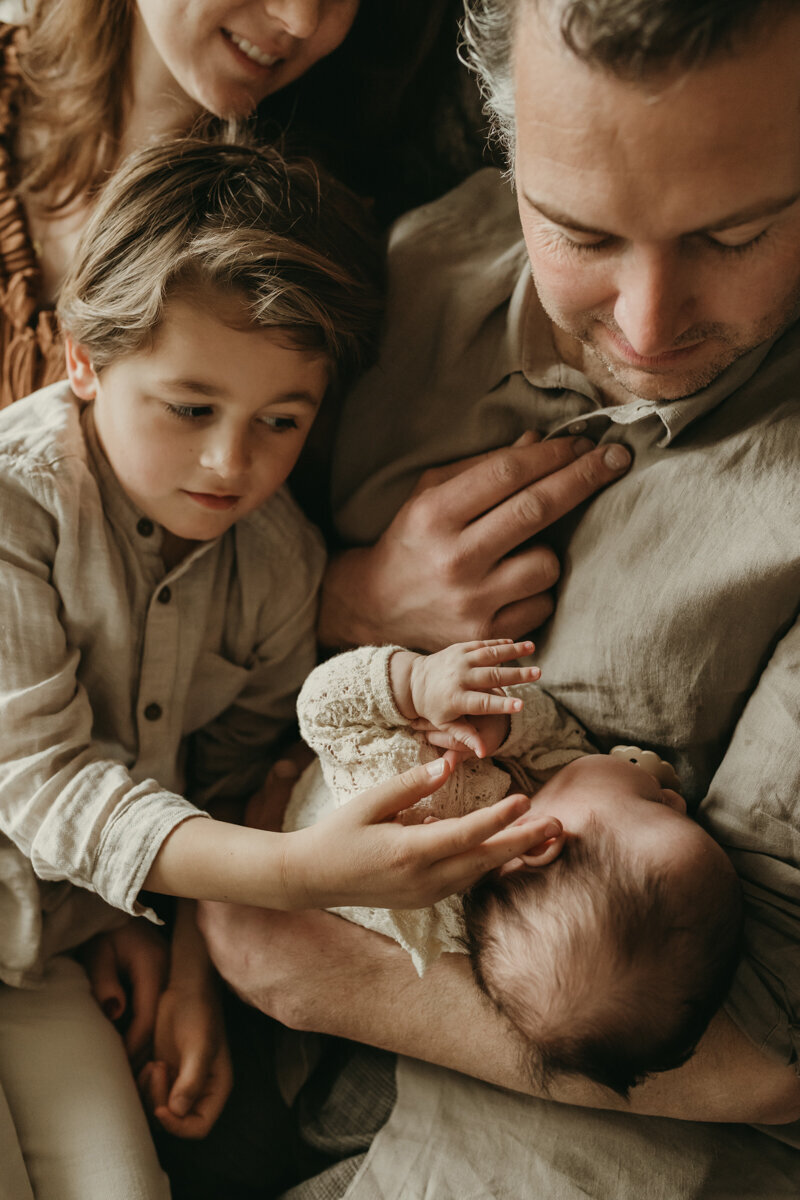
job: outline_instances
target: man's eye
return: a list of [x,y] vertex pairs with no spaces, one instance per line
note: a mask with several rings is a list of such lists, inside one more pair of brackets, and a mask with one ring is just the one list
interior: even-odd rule
[[[741,253],[746,253],[754,248],[766,238],[769,232],[769,228],[764,228],[749,237],[733,242],[727,242],[719,239],[722,235],[715,236],[713,235],[708,235],[710,241],[715,248],[721,251],[733,254]],[[729,234],[727,236],[733,236]]]
[[170,404],[168,403],[164,406],[167,412],[179,418],[192,419],[196,419],[209,416],[214,412],[211,406],[187,405]]
[[295,417],[268,415],[262,418],[262,422],[272,429],[277,432],[285,432],[297,428],[297,422]]

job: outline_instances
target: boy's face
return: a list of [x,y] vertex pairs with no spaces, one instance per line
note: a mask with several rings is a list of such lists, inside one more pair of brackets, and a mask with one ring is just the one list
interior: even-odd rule
[[[95,374],[82,347],[68,344],[68,366],[73,390],[84,399],[94,399],[96,428],[105,453],[124,491],[146,515],[180,539],[199,541],[212,540],[262,504],[282,485],[297,460],[329,382],[329,360],[318,353],[295,348],[278,329],[235,328],[185,298],[175,298],[167,305],[165,317],[152,346],[113,363]],[[213,304],[214,309],[233,320],[242,315],[239,300],[222,295]]]

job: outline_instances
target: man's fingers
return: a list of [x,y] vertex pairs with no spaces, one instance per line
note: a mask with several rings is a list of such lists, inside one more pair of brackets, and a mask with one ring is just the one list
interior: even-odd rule
[[624,446],[614,444],[593,449],[515,493],[472,524],[471,537],[487,548],[493,547],[496,557],[500,558],[512,552],[527,539],[543,531],[603,487],[620,477],[630,464],[630,454]]
[[471,468],[487,462],[496,454],[523,449],[541,441],[541,435],[528,429],[511,446],[503,447],[498,450],[486,451],[454,461],[450,463],[426,470],[420,478],[411,496],[418,495],[432,487],[445,483],[461,475]]
[[550,474],[575,465],[576,457],[591,450],[592,443],[584,438],[563,437],[520,447],[503,448],[489,453],[442,485],[437,492],[436,503],[444,524],[461,529],[507,502],[516,495]]
[[432,762],[418,765],[354,798],[346,807],[366,823],[375,823],[386,819],[411,806],[434,792],[443,784],[451,769],[445,758],[438,758]]

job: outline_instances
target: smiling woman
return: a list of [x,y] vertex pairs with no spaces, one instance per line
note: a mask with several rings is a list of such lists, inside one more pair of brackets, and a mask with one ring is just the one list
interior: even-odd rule
[[[190,129],[200,116],[254,118],[262,138],[313,156],[372,201],[381,220],[443,192],[480,164],[481,144],[473,109],[462,97],[465,76],[456,60],[458,0],[34,0],[27,27],[0,26],[0,406],[63,376],[63,354],[52,308],[83,227],[108,175],[131,150]],[[470,85],[463,96],[476,97]]]

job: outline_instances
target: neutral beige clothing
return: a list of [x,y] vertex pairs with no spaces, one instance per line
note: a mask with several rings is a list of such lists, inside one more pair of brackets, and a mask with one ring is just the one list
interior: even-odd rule
[[[389,306],[380,362],[358,385],[345,407],[334,454],[334,491],[338,526],[346,542],[368,545],[384,530],[426,467],[508,444],[530,427],[545,434],[584,433],[599,442],[624,442],[635,454],[630,473],[546,533],[563,563],[554,617],[535,635],[543,685],[579,720],[603,751],[620,742],[653,749],[676,766],[692,810],[729,852],[744,883],[747,906],[745,954],[725,1008],[734,1021],[767,1055],[796,1066],[800,1041],[800,848],[797,820],[800,771],[800,327],[748,353],[699,394],[663,404],[639,399],[608,409],[583,374],[561,363],[531,281],[513,194],[497,172],[484,171],[438,202],[401,219],[391,237]],[[800,1147],[800,1127],[780,1125],[762,1133],[574,1110],[502,1094],[449,1072],[416,1064],[400,1068],[400,1102],[370,1153],[370,1172],[348,1189],[348,1200],[438,1195],[437,1182],[467,1174],[469,1195],[519,1200],[521,1178],[549,1200],[578,1196],[638,1200],[643,1194],[685,1200],[757,1195],[753,1181],[778,1155],[784,1183],[767,1174],[767,1196],[800,1193],[800,1154],[773,1144],[773,1137]],[[484,1157],[465,1159],[459,1089],[492,1135]],[[401,1139],[419,1168],[380,1192]],[[726,1156],[744,1137],[753,1170],[727,1171]],[[630,1177],[623,1164],[647,1154],[643,1177]],[[467,1194],[461,1184],[441,1197]]]
[[83,969],[69,958],[52,959],[38,988],[23,990],[0,985],[0,1200],[169,1200],[169,1185],[159,1163],[121,1038],[96,1005]]
[[0,978],[15,985],[35,978],[48,954],[73,946],[113,920],[104,904],[135,915],[143,910],[136,899],[162,842],[176,825],[199,811],[183,794],[200,803],[220,794],[244,794],[260,782],[266,769],[269,743],[292,721],[296,692],[314,662],[316,594],[325,556],[318,536],[283,490],[212,543],[203,543],[172,571],[165,572],[161,557],[162,532],[131,503],[116,481],[94,433],[91,406],[80,405],[66,384],[56,384],[0,413],[0,831],[4,834],[0,851]]
[[[423,762],[431,762],[439,755],[422,734],[414,731],[395,705],[389,675],[391,658],[400,646],[366,646],[334,657],[313,670],[301,690],[297,706],[301,735],[317,756],[295,786],[283,820],[286,831],[307,827],[369,788]],[[525,701],[524,710],[511,716],[509,734],[492,759],[469,759],[458,764],[442,787],[410,809],[409,820],[418,822],[425,814],[441,818],[461,816],[498,801],[515,789],[531,796],[556,770],[577,758],[596,752],[578,723],[536,685],[526,684],[504,689]],[[411,956],[419,975],[442,953],[464,952],[463,908],[459,896],[451,896],[425,909],[403,910],[357,907],[335,908],[334,912],[397,941]]]

